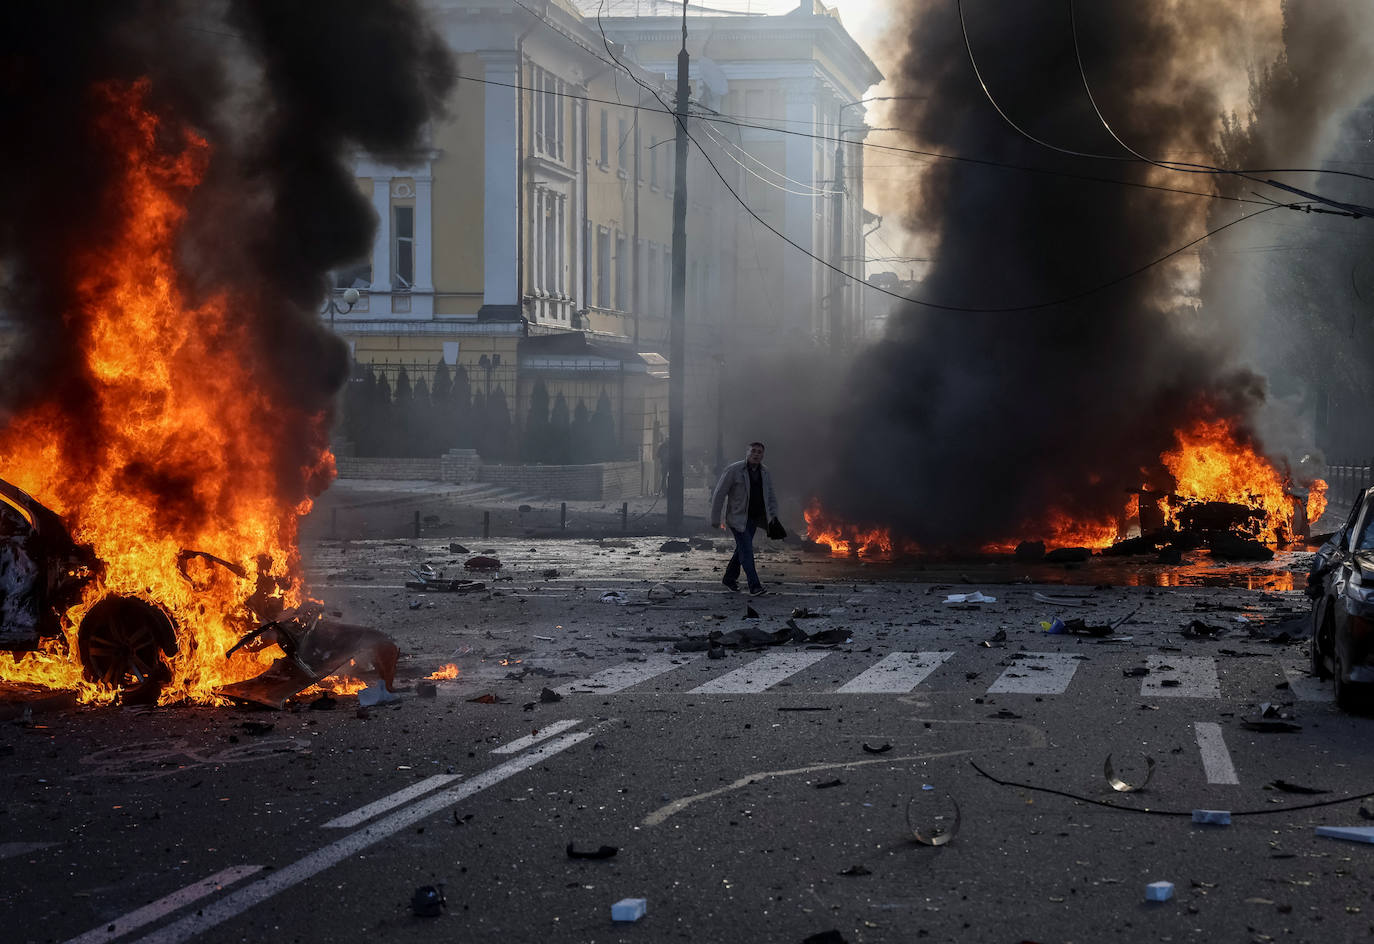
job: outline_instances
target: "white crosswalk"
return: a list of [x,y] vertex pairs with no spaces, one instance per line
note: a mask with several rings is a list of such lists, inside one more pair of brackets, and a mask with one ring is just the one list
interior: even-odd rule
[[[1132,692],[1149,699],[1219,699],[1225,697],[1253,699],[1257,690],[1278,689],[1287,681],[1287,692],[1275,691],[1273,701],[1332,702],[1331,684],[1308,676],[1304,660],[1289,656],[1232,660],[1167,653],[1111,653],[903,651],[889,653],[870,661],[827,650],[778,650],[757,653],[732,653],[721,663],[702,661],[703,653],[655,653],[606,668],[589,677],[557,688],[561,695],[663,692],[702,695],[730,695],[774,692],[784,682],[788,691],[842,694],[904,695],[922,688],[945,691],[972,687],[991,695],[1064,695],[1074,690]],[[853,673],[847,681],[838,682],[836,672]],[[1001,670],[989,684],[990,669]]]

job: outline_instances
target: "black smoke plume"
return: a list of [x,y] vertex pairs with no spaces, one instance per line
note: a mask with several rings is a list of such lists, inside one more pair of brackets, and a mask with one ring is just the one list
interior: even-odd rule
[[[209,142],[210,167],[192,195],[180,249],[182,288],[192,300],[227,291],[250,341],[254,384],[271,406],[282,496],[297,499],[320,482],[302,482],[302,471],[321,451],[305,420],[330,410],[346,375],[346,351],[317,315],[330,269],[368,254],[376,215],[356,185],[348,163],[355,149],[393,157],[414,151],[427,121],[439,114],[453,71],[445,47],[412,0],[228,0],[222,3],[165,0],[20,0],[0,7],[0,30],[9,39],[0,58],[0,113],[12,140],[0,153],[0,247],[4,313],[17,336],[0,358],[0,431],[28,410],[55,403],[71,419],[65,453],[73,463],[99,463],[102,418],[90,412],[92,378],[80,353],[89,326],[77,298],[83,261],[125,214],[118,156],[102,131],[100,85],[147,82],[147,106],[171,127],[189,127]],[[169,155],[184,143],[168,134]]]
[[[926,545],[978,546],[988,541],[1044,538],[1056,513],[1082,522],[1120,517],[1131,490],[1158,477],[1159,454],[1174,445],[1173,431],[1208,413],[1245,421],[1264,399],[1265,381],[1239,364],[1195,307],[1197,256],[1178,256],[1100,291],[1090,291],[1178,248],[1203,233],[1212,199],[1202,196],[1122,185],[1132,182],[1213,193],[1210,178],[1165,173],[1140,162],[1094,159],[1057,153],[1018,134],[990,105],[970,64],[954,0],[914,4],[905,31],[910,41],[895,79],[899,121],[919,147],[1008,166],[936,160],[925,173],[904,222],[932,243],[934,264],[916,293],[921,299],[962,308],[1010,308],[999,312],[946,311],[896,304],[886,339],[860,357],[834,427],[838,467],[820,491],[825,509],[855,523],[882,524]],[[1083,64],[1097,102],[1119,134],[1143,155],[1202,162],[1213,153],[1221,105],[1210,63],[1239,25],[1246,4],[1158,4],[1110,0],[1076,5]],[[1127,157],[1100,123],[1083,88],[1067,6],[1058,0],[1012,4],[971,0],[964,4],[971,46],[992,94],[1008,115],[1032,135],[1070,151]]]

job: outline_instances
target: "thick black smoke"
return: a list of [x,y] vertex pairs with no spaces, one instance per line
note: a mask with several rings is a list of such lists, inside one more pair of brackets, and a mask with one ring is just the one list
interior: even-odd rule
[[[0,245],[5,315],[19,326],[18,346],[0,359],[0,430],[16,416],[42,403],[59,403],[80,431],[92,384],[79,351],[87,331],[77,293],[86,247],[99,245],[125,213],[118,156],[99,130],[106,103],[92,91],[103,83],[148,82],[148,106],[171,128],[188,125],[210,143],[207,177],[194,192],[181,248],[185,291],[194,299],[227,291],[251,341],[254,380],[276,415],[278,441],[300,446],[282,450],[279,473],[285,497],[301,490],[301,468],[319,451],[306,419],[330,410],[347,373],[344,346],[321,325],[317,312],[330,269],[368,254],[376,217],[346,163],[355,148],[390,157],[414,150],[427,121],[439,113],[453,72],[445,47],[412,0],[232,0],[221,3],[121,0],[20,0],[0,6],[0,31],[9,39],[0,58],[0,115],[12,140],[0,152]],[[92,442],[68,442],[68,454],[99,461],[98,423],[90,423]],[[184,146],[179,135],[168,134],[169,154]]]
[[[1026,140],[994,111],[970,66],[954,0],[921,4],[908,21],[909,44],[893,94],[918,98],[901,104],[899,123],[922,148],[1044,171],[935,160],[925,174],[905,222],[935,243],[933,268],[917,292],[922,299],[965,308],[1020,308],[1004,312],[941,311],[898,305],[888,337],[859,360],[835,429],[839,467],[821,492],[825,506],[849,521],[886,524],[923,543],[975,546],[990,540],[1042,537],[1053,512],[1081,520],[1108,520],[1127,504],[1129,490],[1154,475],[1174,430],[1206,410],[1243,420],[1264,397],[1263,380],[1236,365],[1225,346],[1200,329],[1193,304],[1183,301],[1197,285],[1197,257],[1181,256],[1100,292],[1083,293],[1178,248],[1204,231],[1210,199],[1087,179],[1103,177],[1211,192],[1209,179],[1165,174],[1144,164],[1069,157]],[[1108,0],[1077,4],[1079,41],[1094,96],[1118,133],[1144,155],[1196,161],[1211,153],[1221,105],[1205,67],[1238,22],[1222,4],[1173,5]],[[1068,10],[1060,0],[1011,4],[973,0],[965,4],[971,46],[993,96],[1012,119],[1040,139],[1083,153],[1123,155],[1092,110],[1079,74]]]

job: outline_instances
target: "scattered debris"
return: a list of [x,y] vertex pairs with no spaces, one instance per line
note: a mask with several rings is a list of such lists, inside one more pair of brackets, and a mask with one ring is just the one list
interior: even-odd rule
[[485,704],[508,704],[508,700],[502,698],[492,693],[486,693],[472,698],[467,699],[467,702]]
[[544,703],[554,703],[562,700],[563,696],[552,689],[545,687],[541,690],[540,701]]
[[1007,635],[1005,630],[1000,629],[992,637],[979,643],[979,646],[986,648],[992,648],[1006,641]]
[[449,552],[455,554],[466,554],[470,553],[469,549],[459,543],[453,542],[448,545]]
[[833,929],[812,935],[804,939],[800,944],[849,944],[839,931]]
[[1132,678],[1146,677],[1150,672],[1149,667],[1139,666],[1123,669],[1123,677]]
[[602,593],[601,597],[599,598],[601,603],[609,603],[623,605],[629,601],[621,591],[609,590]]
[[1296,733],[1302,730],[1302,726],[1285,721],[1277,720],[1241,720],[1241,728],[1262,733]]
[[953,809],[953,820],[947,822],[944,815],[935,816],[931,825],[918,825],[913,820],[913,808],[922,799],[919,795],[911,799],[907,805],[906,816],[908,826],[917,842],[928,846],[939,846],[949,843],[958,832],[961,820],[961,810],[952,796],[946,794],[945,798]]
[[502,563],[497,559],[493,557],[484,555],[479,555],[469,558],[464,564],[465,569],[482,571],[493,570],[498,570],[502,567]]
[[794,608],[791,614],[792,619],[815,618],[820,618],[821,614],[813,611],[804,606],[802,607]]
[[618,847],[607,845],[602,845],[594,851],[581,851],[575,848],[574,842],[569,842],[566,847],[566,854],[568,858],[575,859],[603,860],[614,857],[618,851]]
[[658,550],[664,553],[684,553],[691,550],[691,545],[688,541],[682,540],[668,540],[661,545]]
[[[485,590],[486,586],[483,582],[464,579],[446,579],[442,570],[437,570],[427,563],[417,570],[407,571],[415,579],[405,582],[405,589],[428,592],[440,592],[469,593]],[[419,608],[419,601],[415,601],[410,608],[415,609]]]
[[358,692],[358,701],[360,706],[369,707],[400,701],[400,696],[394,692],[388,691],[384,685],[371,685]]
[[543,570],[541,575],[543,579],[550,580],[559,578],[561,575],[559,570],[555,568],[549,568],[544,570]]
[[322,693],[309,704],[310,710],[334,710],[337,706],[337,699],[328,692]]
[[1086,597],[1070,596],[1052,596],[1038,592],[1033,592],[1033,599],[1038,602],[1054,606],[1080,607],[1087,605],[1091,598]]
[[555,641],[554,637],[540,635],[533,635],[533,639],[540,641],[551,642]]
[[1129,784],[1116,776],[1112,763],[1112,755],[1108,754],[1104,763],[1104,776],[1115,791],[1126,793],[1140,791],[1146,787],[1153,775],[1155,768],[1155,762],[1152,757],[1146,756],[1146,772],[1144,780],[1137,785]]
[[1287,793],[1293,794],[1310,795],[1318,795],[1328,793],[1327,790],[1309,787],[1291,783],[1278,779],[1269,784],[1268,787]]
[[1145,897],[1147,901],[1154,901],[1161,902],[1169,900],[1173,897],[1174,889],[1173,883],[1165,881],[1158,881],[1148,884],[1146,887]]
[[986,595],[979,591],[970,593],[958,594],[951,594],[947,595],[944,601],[945,604],[972,604],[993,603],[997,602],[997,598],[992,596]]
[[1374,843],[1374,827],[1362,827],[1358,826],[1346,827],[1320,826],[1316,828],[1316,835],[1324,837],[1333,838],[1365,843]]
[[275,724],[270,722],[254,721],[245,721],[240,724],[240,729],[251,735],[258,736],[262,736],[274,730]]
[[1111,635],[1113,631],[1113,627],[1109,625],[1087,625],[1083,619],[1077,618],[1066,621],[1056,618],[1052,621],[1041,621],[1040,625],[1044,631],[1050,634],[1069,634],[1093,637],[1105,637]]
[[612,905],[612,920],[630,922],[637,921],[647,913],[647,900],[642,898],[625,898]]
[[1185,626],[1182,632],[1183,636],[1189,638],[1204,638],[1215,639],[1226,635],[1226,627],[1206,623],[1195,618]]
[[759,614],[751,605],[747,605],[744,619],[755,620],[760,618]]
[[885,743],[879,747],[872,747],[865,742],[861,745],[864,752],[872,754],[880,754],[888,752],[892,749],[892,743]]
[[1091,549],[1082,547],[1074,547],[1072,548],[1058,548],[1049,552],[1045,555],[1044,560],[1049,563],[1082,563],[1090,559],[1092,555]]
[[990,718],[1003,719],[1020,719],[1023,717],[1005,708],[1003,708],[998,711],[989,715]]
[[843,781],[837,778],[832,780],[819,782],[814,785],[816,789],[825,789],[837,787],[843,785]]
[[860,876],[867,876],[872,874],[871,870],[862,865],[855,864],[839,872],[838,875],[855,877]]
[[437,697],[437,687],[433,682],[427,681],[422,681],[417,683],[416,688],[416,693],[419,698],[433,698]]
[[647,598],[653,602],[663,602],[685,594],[686,591],[678,590],[665,583],[659,583],[649,589],[647,593]]
[[1023,541],[1015,547],[1014,558],[1019,561],[1032,562],[1043,560],[1046,553],[1046,544],[1042,541]]
[[411,905],[414,914],[419,917],[439,917],[446,906],[446,900],[443,889],[445,887],[441,884],[436,886],[422,886],[416,889],[413,895]]
[[1203,824],[1227,826],[1231,825],[1231,812],[1224,810],[1194,809],[1192,813],[1192,822],[1196,824]]

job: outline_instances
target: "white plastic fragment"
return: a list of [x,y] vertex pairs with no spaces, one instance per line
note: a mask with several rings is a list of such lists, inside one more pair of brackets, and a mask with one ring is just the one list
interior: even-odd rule
[[995,603],[997,598],[992,596],[986,595],[979,591],[970,593],[958,594],[949,594],[943,602],[947,604],[964,604]]
[[1374,827],[1346,827],[1318,826],[1315,835],[1366,843],[1374,843]]
[[1231,816],[1230,811],[1220,810],[1194,809],[1192,813],[1192,822],[1196,824],[1231,825]]
[[1166,901],[1172,898],[1174,890],[1173,883],[1166,881],[1158,881],[1146,885],[1146,901]]
[[647,913],[647,900],[642,898],[625,898],[612,905],[612,921],[637,921]]

